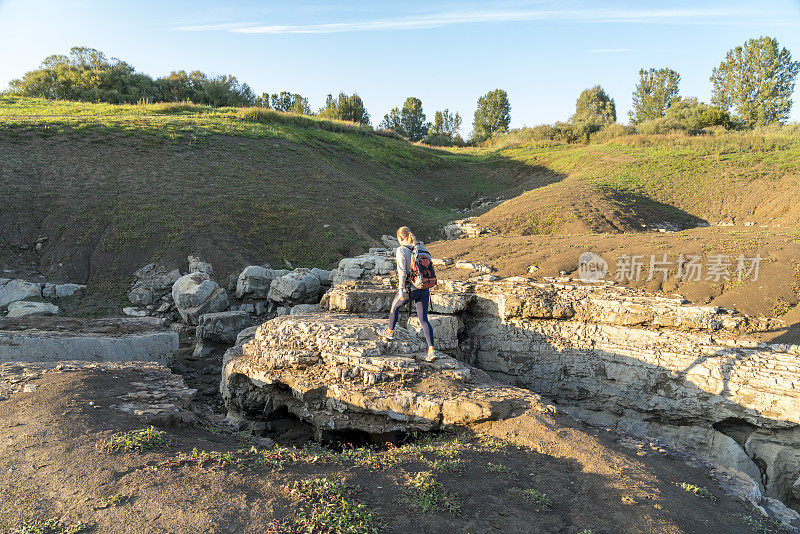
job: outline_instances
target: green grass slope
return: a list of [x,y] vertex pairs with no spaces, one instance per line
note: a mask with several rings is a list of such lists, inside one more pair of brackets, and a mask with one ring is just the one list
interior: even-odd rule
[[800,211],[796,201],[800,196],[800,130],[787,128],[759,132],[727,133],[699,136],[629,136],[595,144],[530,144],[491,152],[500,157],[544,168],[564,178],[554,183],[530,191],[495,208],[480,218],[482,224],[507,233],[528,235],[535,234],[632,231],[666,222],[681,227],[693,226],[702,220],[710,223],[733,222],[739,225],[750,222],[760,225],[798,226]]
[[[27,246],[29,258],[39,263],[48,277],[92,284],[119,292],[130,281],[130,272],[155,259],[182,266],[188,253],[197,253],[213,262],[220,275],[237,272],[244,264],[269,261],[282,266],[284,258],[296,265],[330,267],[343,256],[357,254],[400,225],[411,225],[421,238],[434,237],[453,212],[481,196],[498,195],[527,181],[536,185],[542,178],[522,164],[491,155],[475,157],[411,145],[403,140],[377,135],[366,127],[256,109],[216,109],[188,104],[121,106],[0,97],[0,243],[0,261]],[[32,252],[38,237],[47,237],[41,253]]]

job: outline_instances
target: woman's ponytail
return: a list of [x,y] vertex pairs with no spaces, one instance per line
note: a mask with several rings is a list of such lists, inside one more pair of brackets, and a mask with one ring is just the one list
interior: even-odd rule
[[416,239],[414,235],[408,227],[404,226],[397,229],[397,236],[398,240],[402,240],[407,242],[416,243]]

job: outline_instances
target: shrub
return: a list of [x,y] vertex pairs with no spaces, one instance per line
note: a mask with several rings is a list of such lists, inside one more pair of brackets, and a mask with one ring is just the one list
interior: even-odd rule
[[627,126],[615,123],[603,127],[599,130],[591,135],[590,140],[598,142],[607,141],[616,138],[631,135],[636,133],[636,128],[632,126]]

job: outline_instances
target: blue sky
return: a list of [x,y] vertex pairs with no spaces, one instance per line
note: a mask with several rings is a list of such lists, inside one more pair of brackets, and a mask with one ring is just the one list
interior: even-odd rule
[[[308,96],[313,110],[322,106],[326,93],[359,92],[376,124],[390,108],[401,105],[406,96],[419,96],[430,119],[436,109],[448,108],[464,116],[464,134],[469,132],[477,98],[489,90],[500,87],[509,92],[513,128],[568,119],[580,90],[600,83],[616,101],[619,120],[625,122],[639,68],[668,66],[681,73],[681,95],[710,100],[710,72],[724,57],[726,51],[752,37],[773,35],[800,60],[800,0],[630,2],[564,1],[450,2],[417,0],[360,2],[352,1],[159,1],[116,2],[107,0],[0,0],[0,90],[52,53],[66,53],[71,46],[87,45],[133,64],[139,71],[158,76],[180,68],[235,75],[258,92],[288,90]],[[800,89],[796,89],[791,121],[800,121]]]

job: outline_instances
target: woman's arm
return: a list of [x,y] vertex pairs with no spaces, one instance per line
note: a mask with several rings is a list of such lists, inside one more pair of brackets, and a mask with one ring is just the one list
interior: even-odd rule
[[406,290],[406,279],[407,273],[406,256],[403,250],[405,247],[402,245],[397,248],[396,253],[396,259],[398,278],[398,292],[403,294]]

